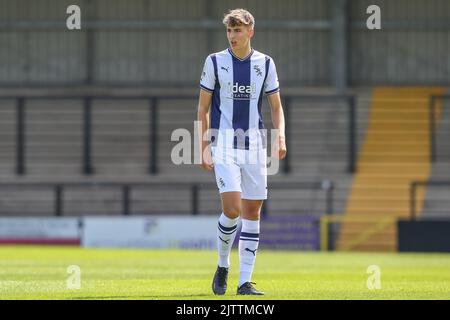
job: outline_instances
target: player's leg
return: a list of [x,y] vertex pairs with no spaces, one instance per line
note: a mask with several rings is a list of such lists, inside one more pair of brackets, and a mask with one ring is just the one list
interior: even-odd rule
[[231,249],[236,235],[238,221],[241,211],[241,192],[221,192],[222,213],[219,218],[217,231],[219,260],[218,263],[219,266],[228,268],[230,264],[229,258]]
[[229,256],[236,236],[238,219],[241,212],[241,192],[221,192],[222,213],[219,218],[217,230],[218,261],[218,265],[213,279],[212,288],[215,295],[224,295],[227,289],[228,272],[230,264]]
[[218,188],[220,192],[222,205],[222,212],[219,218],[217,230],[218,266],[213,280],[212,287],[214,293],[220,295],[225,294],[227,287],[228,270],[230,263],[229,258],[231,249],[236,235],[238,219],[241,212],[241,184],[240,168],[232,160],[229,155],[223,153],[213,152],[214,169]]
[[239,275],[238,294],[259,295],[264,294],[255,289],[251,282],[257,252],[259,244],[260,228],[260,214],[263,202],[267,197],[267,179],[265,159],[256,164],[246,164],[242,166],[242,221],[242,227],[239,242],[240,276]]
[[263,200],[254,200],[242,199],[242,227],[239,242],[239,251],[240,269],[238,287],[238,294],[251,295],[257,295],[264,294],[255,289],[251,282],[257,252],[259,244],[260,224],[260,213],[263,202]]

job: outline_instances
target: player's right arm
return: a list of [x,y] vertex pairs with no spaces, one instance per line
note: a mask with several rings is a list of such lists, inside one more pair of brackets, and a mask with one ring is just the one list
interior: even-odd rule
[[212,97],[217,79],[215,74],[214,65],[211,56],[208,56],[205,61],[200,81],[200,89],[198,108],[198,114],[197,119],[200,123],[198,136],[200,149],[201,161],[201,165],[203,169],[210,171],[213,169],[213,165],[210,147],[208,143],[209,141],[205,134],[210,127],[210,108],[212,100]]
[[201,159],[202,161],[201,165],[204,170],[211,171],[213,168],[212,158],[211,155],[211,151],[207,140],[205,139],[207,130],[208,130],[210,125],[209,121],[210,117],[210,108],[213,94],[203,89],[200,89],[197,118],[200,124],[197,138],[199,142]]

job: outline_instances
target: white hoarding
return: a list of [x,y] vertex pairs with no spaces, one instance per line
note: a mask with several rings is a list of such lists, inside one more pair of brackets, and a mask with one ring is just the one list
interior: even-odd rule
[[216,248],[216,240],[217,218],[213,217],[176,216],[166,217],[158,216],[148,217],[84,217],[82,241],[82,245],[86,247],[115,247],[158,248],[189,248],[212,249]]
[[34,218],[22,217],[5,217],[0,219],[0,243],[8,243],[12,244],[16,243],[37,244],[41,244],[45,243],[50,244],[80,244],[79,219],[77,218],[55,217],[38,217]]

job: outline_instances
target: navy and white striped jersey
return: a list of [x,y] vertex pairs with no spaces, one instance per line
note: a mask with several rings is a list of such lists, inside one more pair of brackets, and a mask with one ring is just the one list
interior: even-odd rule
[[209,55],[206,59],[200,81],[200,88],[212,93],[211,118],[211,129],[217,133],[210,138],[214,145],[237,149],[258,149],[266,146],[265,139],[266,139],[263,120],[261,110],[263,93],[269,95],[279,91],[279,84],[275,64],[271,57],[252,49],[251,53],[243,60],[235,56],[229,48],[220,52]]

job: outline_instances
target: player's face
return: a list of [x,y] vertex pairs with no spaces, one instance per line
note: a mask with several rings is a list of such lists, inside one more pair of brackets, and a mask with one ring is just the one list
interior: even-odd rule
[[247,48],[249,44],[250,40],[253,35],[254,31],[254,29],[244,25],[240,26],[227,26],[227,36],[230,46],[233,50],[242,50]]

